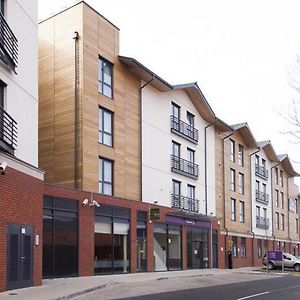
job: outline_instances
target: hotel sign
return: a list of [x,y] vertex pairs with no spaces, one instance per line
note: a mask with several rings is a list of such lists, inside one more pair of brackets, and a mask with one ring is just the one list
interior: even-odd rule
[[150,216],[151,220],[156,220],[160,219],[160,212],[159,208],[154,208],[150,210]]

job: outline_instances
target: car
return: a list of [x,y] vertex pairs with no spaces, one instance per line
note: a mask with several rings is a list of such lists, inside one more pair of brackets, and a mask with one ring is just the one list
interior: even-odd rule
[[[283,262],[284,268],[293,268],[296,272],[300,272],[300,259],[288,253],[283,252]],[[272,270],[277,268],[281,268],[282,267],[282,263],[281,261],[277,261],[269,260],[268,263],[268,269]],[[266,253],[263,258],[262,264],[263,263],[266,267],[267,263],[266,258]]]

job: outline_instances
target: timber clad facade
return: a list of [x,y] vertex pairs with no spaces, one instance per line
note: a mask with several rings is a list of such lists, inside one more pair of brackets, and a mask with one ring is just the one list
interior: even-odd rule
[[[0,184],[4,191],[0,205],[0,244],[7,250],[0,252],[0,265],[4,267],[0,275],[0,291],[42,284],[42,278],[50,278],[205,268],[234,268],[248,266],[261,266],[264,254],[269,250],[282,250],[298,256],[300,252],[299,201],[299,189],[293,180],[297,175],[287,155],[277,155],[270,141],[257,142],[247,123],[228,125],[217,117],[196,83],[172,85],[133,58],[119,55],[119,29],[87,4],[83,0],[39,23],[38,55],[32,44],[28,49],[23,37],[30,36],[34,45],[37,0],[30,0],[27,8],[33,13],[31,20],[14,7],[15,0],[7,1],[7,23],[14,33],[13,12],[23,14],[24,32],[16,32],[19,47],[33,66],[38,64],[39,106],[37,98],[37,67],[28,76],[24,57],[20,57],[17,66],[14,57],[5,62],[10,69],[0,67],[0,113],[14,120],[12,128],[0,123],[6,130],[10,130],[10,144],[0,131],[0,163],[8,164],[6,170],[0,173]],[[20,91],[14,80],[32,96],[30,102],[24,95],[22,107],[14,98]],[[18,115],[16,108],[29,114]],[[25,219],[23,212],[31,208]],[[22,79],[31,77],[28,82]]]

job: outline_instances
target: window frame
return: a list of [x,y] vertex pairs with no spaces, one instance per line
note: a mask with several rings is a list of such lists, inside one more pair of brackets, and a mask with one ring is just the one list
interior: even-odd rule
[[244,146],[240,144],[239,143],[238,150],[238,161],[239,165],[243,167],[244,165]]
[[240,223],[245,223],[245,202],[240,200],[239,202],[240,202],[239,218]]
[[[99,55],[98,76],[98,92],[102,95],[110,99],[113,99],[114,95],[113,90],[114,82],[113,78],[114,73],[113,68],[114,70],[114,64],[109,61],[103,57]],[[104,79],[104,64],[106,64],[110,67],[111,73],[111,83],[110,85],[105,82]],[[111,96],[104,94],[104,86],[109,87],[111,91]],[[100,82],[102,87],[100,92]],[[101,79],[100,76],[99,76],[101,73]],[[101,72],[100,70],[101,67]]]
[[235,177],[236,173],[235,169],[230,168],[230,190],[234,192],[236,191],[236,181]]
[[231,216],[230,215],[231,221],[236,221],[236,199],[232,198],[230,198],[230,202],[231,204],[230,208]]
[[[114,195],[114,161],[110,159],[103,157],[99,157],[99,179],[98,177],[99,185],[99,193],[103,195],[112,196]],[[104,180],[105,173],[104,170],[104,162],[109,162],[111,165],[111,182],[105,181]],[[111,194],[105,194],[104,191],[104,184],[109,184],[111,187]],[[102,173],[102,181],[100,179],[100,165],[101,163]],[[102,190],[100,190],[100,184],[102,183]]]
[[[113,129],[114,124],[113,120],[114,116],[114,113],[111,111],[103,107],[99,106],[99,129],[98,127],[99,133],[99,143],[105,145],[109,147],[113,147],[114,143],[113,139],[114,137],[114,127]],[[105,121],[103,120],[105,119],[104,116],[105,114],[109,114],[111,119],[110,118],[111,133],[104,130]],[[112,137],[111,138],[111,145],[104,143],[104,135]],[[100,115],[101,113],[102,125],[101,123],[102,131],[100,128]]]
[[244,174],[240,172],[239,173],[239,192],[240,194],[244,194],[244,182],[245,182],[244,178]]
[[235,141],[231,139],[229,139],[229,145],[230,145],[229,147],[230,157],[229,157],[231,162],[235,162]]
[[245,237],[241,237],[240,240],[241,257],[242,258],[246,258],[247,254],[246,245],[246,239]]

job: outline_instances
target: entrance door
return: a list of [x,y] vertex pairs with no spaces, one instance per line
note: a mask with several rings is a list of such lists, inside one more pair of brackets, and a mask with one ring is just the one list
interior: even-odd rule
[[193,249],[194,263],[193,261],[194,268],[204,268],[203,259],[203,242],[201,241],[193,241]]
[[15,224],[8,224],[7,239],[7,288],[8,290],[20,288],[28,287],[33,285],[33,230],[32,226]]

